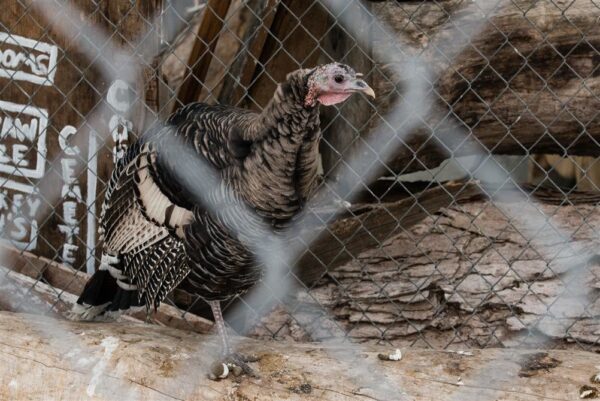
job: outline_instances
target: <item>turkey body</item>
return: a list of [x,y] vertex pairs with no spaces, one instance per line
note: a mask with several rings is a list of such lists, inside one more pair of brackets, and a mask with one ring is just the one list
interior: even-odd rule
[[[245,292],[261,278],[262,267],[255,253],[255,244],[259,244],[265,235],[264,226],[280,231],[298,214],[316,183],[320,134],[318,107],[305,105],[307,70],[300,70],[288,75],[286,81],[279,85],[271,101],[261,113],[220,105],[212,106],[200,103],[189,104],[172,115],[165,126],[152,128],[129,148],[125,156],[118,161],[107,189],[101,215],[102,259],[99,269],[89,281],[79,299],[79,318],[90,319],[106,313],[126,310],[132,307],[157,307],[167,294],[177,286],[208,301],[226,300]],[[212,207],[201,201],[202,197],[212,200]],[[244,230],[234,230],[234,226],[242,226]],[[208,167],[204,169],[194,168],[200,165]]]

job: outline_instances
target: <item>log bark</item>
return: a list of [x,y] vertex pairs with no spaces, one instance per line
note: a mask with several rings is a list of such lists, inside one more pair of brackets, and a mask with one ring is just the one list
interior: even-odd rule
[[[447,117],[463,129],[469,132],[491,152],[497,154],[547,153],[589,156],[600,156],[600,119],[596,112],[600,105],[597,95],[600,90],[599,63],[600,27],[597,23],[600,10],[593,2],[580,0],[560,5],[551,2],[524,0],[500,3],[469,44],[449,63],[445,57],[449,53],[447,44],[459,43],[463,37],[450,29],[454,26],[449,19],[461,18],[460,27],[465,31],[484,18],[478,3],[455,0],[437,2],[385,2],[372,4],[373,14],[391,28],[405,53],[400,54],[390,46],[391,40],[383,34],[373,42],[375,60],[381,60],[383,54],[399,63],[405,59],[405,54],[420,54],[439,77],[434,83],[433,101],[442,113],[428,122],[429,127],[435,127],[450,109],[455,115]],[[408,172],[423,169],[422,165],[413,161],[414,155],[429,168],[437,165],[448,156],[439,150],[430,138],[431,130],[425,130],[409,138],[389,167],[396,172]],[[379,64],[374,78],[378,97],[378,112],[382,116],[395,98],[391,91],[404,85],[403,78],[389,73],[388,65]],[[449,148],[457,147],[456,155],[473,151],[450,143]],[[380,124],[380,118],[375,118],[373,123]]]
[[411,227],[444,207],[479,194],[480,190],[475,183],[450,183],[425,189],[405,198],[390,202],[383,201],[379,203],[369,204],[357,204],[352,207],[349,214],[334,221],[326,228],[318,227],[322,232],[311,244],[309,248],[300,257],[295,268],[296,274],[306,285],[310,285],[321,278],[325,273],[333,271],[338,267],[349,261],[358,257],[361,252],[380,246],[385,240]]
[[[591,353],[553,350],[542,354],[533,351],[492,349],[465,353],[406,349],[401,361],[379,361],[377,354],[393,351],[388,348],[372,346],[362,348],[358,355],[349,357],[360,360],[359,364],[342,362],[332,355],[337,349],[317,344],[297,344],[243,340],[239,347],[241,351],[258,355],[262,359],[253,364],[261,379],[242,378],[238,382],[228,379],[217,382],[206,379],[207,369],[217,350],[216,342],[207,337],[171,329],[132,323],[99,323],[79,324],[31,315],[0,312],[0,398],[14,400],[110,400],[121,399],[176,400],[317,400],[324,401],[357,400],[444,400],[486,396],[492,399],[517,401],[578,399],[581,387],[590,383],[590,377],[597,372],[597,355]],[[359,365],[371,367],[369,374],[357,375]],[[386,383],[390,390],[383,390]]]
[[[502,203],[478,200],[450,206],[386,240],[381,247],[364,252],[349,262],[328,273],[317,285],[303,291],[291,302],[293,313],[289,315],[279,308],[262,320],[265,326],[255,326],[254,335],[270,337],[276,331],[280,337],[304,341],[328,338],[337,324],[351,337],[361,341],[390,341],[400,346],[415,344],[437,348],[455,344],[473,347],[508,346],[530,342],[561,347],[597,349],[600,342],[600,264],[596,256],[582,264],[578,258],[582,250],[597,256],[600,215],[596,206],[597,195],[574,194],[570,202],[550,191],[539,191],[539,196],[548,203],[535,205],[555,221],[569,240],[561,241],[545,235],[554,231],[549,228],[536,232],[523,225],[523,219],[515,217],[532,210],[520,202]],[[577,279],[567,274],[567,269],[578,269]],[[576,289],[565,291],[565,281]],[[321,308],[327,309],[331,316],[324,316]]]

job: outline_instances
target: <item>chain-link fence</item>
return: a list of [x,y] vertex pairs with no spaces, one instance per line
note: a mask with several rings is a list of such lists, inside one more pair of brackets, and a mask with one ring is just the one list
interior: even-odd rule
[[[77,13],[60,3],[12,1],[0,19],[1,194],[0,219],[3,235],[3,308],[11,310],[40,310],[39,304],[27,306],[32,296],[42,302],[42,312],[68,310],[99,262],[97,226],[104,193],[114,163],[138,135],[188,102],[221,103],[261,111],[289,72],[335,61],[351,65],[376,90],[376,100],[356,96],[335,107],[321,107],[320,171],[324,180],[295,241],[305,244],[279,283],[223,305],[226,320],[237,332],[263,339],[322,341],[338,338],[416,347],[449,348],[522,347],[598,349],[600,338],[600,271],[595,250],[598,245],[598,125],[599,7],[593,2],[494,1],[490,2],[435,1],[405,2],[258,0],[115,2],[71,1]],[[199,298],[175,288],[159,310],[180,327],[205,332],[211,309]],[[150,319],[161,321],[160,312],[151,312]]]

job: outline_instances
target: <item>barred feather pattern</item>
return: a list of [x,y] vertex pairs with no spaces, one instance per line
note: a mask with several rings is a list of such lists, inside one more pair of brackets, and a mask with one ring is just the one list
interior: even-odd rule
[[152,223],[144,212],[145,206],[140,202],[136,178],[140,171],[140,167],[147,156],[148,150],[144,152],[138,151],[137,155],[128,163],[122,165],[120,170],[115,173],[111,179],[112,187],[110,184],[108,191],[109,197],[105,197],[105,202],[103,209],[101,224],[104,236],[104,247],[110,254],[122,254],[137,253],[163,239],[169,235],[167,227]]
[[[112,226],[114,223],[113,219],[107,218],[107,212],[113,209],[114,205],[125,198],[130,201],[132,200],[131,195],[121,194],[121,196],[115,196],[115,192],[124,187],[124,184],[119,182],[122,178],[122,174],[125,169],[139,154],[142,141],[138,141],[132,145],[121,159],[118,159],[112,173],[104,195],[104,201],[101,208],[100,217],[101,224],[99,230],[100,236],[99,240],[103,241],[106,236],[106,232],[107,226]],[[119,209],[122,210],[126,210],[126,206]],[[131,189],[130,185],[128,188]]]
[[[301,70],[289,75],[286,81],[278,86],[273,98],[260,115],[223,106],[190,105],[188,116],[178,121],[182,128],[178,130],[202,157],[221,168],[218,172],[221,184],[205,195],[220,206],[219,210],[210,212],[201,208],[194,209],[194,221],[185,229],[184,242],[191,269],[189,275],[182,282],[181,287],[208,300],[225,300],[245,292],[262,277],[262,267],[252,251],[265,240],[265,234],[262,223],[266,223],[275,230],[283,230],[300,210],[316,184],[318,147],[321,136],[317,109],[304,107],[307,70]],[[263,220],[258,222],[252,217],[240,211],[247,207]],[[244,227],[233,234],[227,227]],[[171,165],[171,171],[184,166]],[[169,162],[173,163],[175,159],[168,157]]]
[[[264,224],[277,230],[285,229],[293,217],[297,215],[316,184],[319,142],[321,137],[317,107],[304,105],[309,70],[299,70],[290,74],[278,87],[272,99],[261,113],[220,105],[212,106],[200,103],[186,105],[171,116],[166,127],[152,129],[130,148],[124,158],[118,162],[106,192],[101,215],[104,253],[120,258],[116,276],[125,276],[124,283],[130,283],[138,301],[143,301],[147,308],[158,306],[172,289],[178,286],[207,300],[226,300],[245,292],[261,278],[262,267],[253,252],[253,244],[261,243],[265,237]],[[215,211],[204,208],[196,191],[197,184],[209,178],[216,180],[217,184],[201,191],[220,208]],[[189,167],[195,164],[191,157],[200,159],[211,167],[210,177],[201,177]],[[191,152],[179,152],[167,143],[174,137]],[[249,215],[241,212],[248,209],[254,213]]]
[[173,236],[169,236],[163,240],[150,246],[139,252],[125,255],[123,273],[128,276],[135,278],[135,284],[138,288],[138,299],[144,301],[145,306],[157,308],[161,302],[172,289],[176,287],[189,272],[189,268],[185,259],[185,253],[182,242]]

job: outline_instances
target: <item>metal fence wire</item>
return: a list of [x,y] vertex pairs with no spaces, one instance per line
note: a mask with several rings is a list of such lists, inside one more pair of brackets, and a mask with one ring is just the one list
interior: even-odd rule
[[[2,229],[2,309],[62,313],[68,309],[99,262],[97,229],[100,209],[113,165],[137,136],[192,100],[262,110],[288,72],[335,61],[351,65],[376,90],[375,101],[358,95],[335,107],[321,107],[322,142],[320,152],[322,183],[296,242],[306,244],[281,276],[282,289],[272,285],[223,305],[228,324],[239,333],[263,339],[303,341],[346,340],[432,348],[530,347],[600,349],[600,267],[597,256],[600,217],[598,213],[599,91],[600,6],[592,1],[492,1],[226,0],[101,1],[15,0],[0,17],[0,225]],[[177,289],[166,300],[170,312],[193,328],[199,316],[212,319],[205,302]]]

